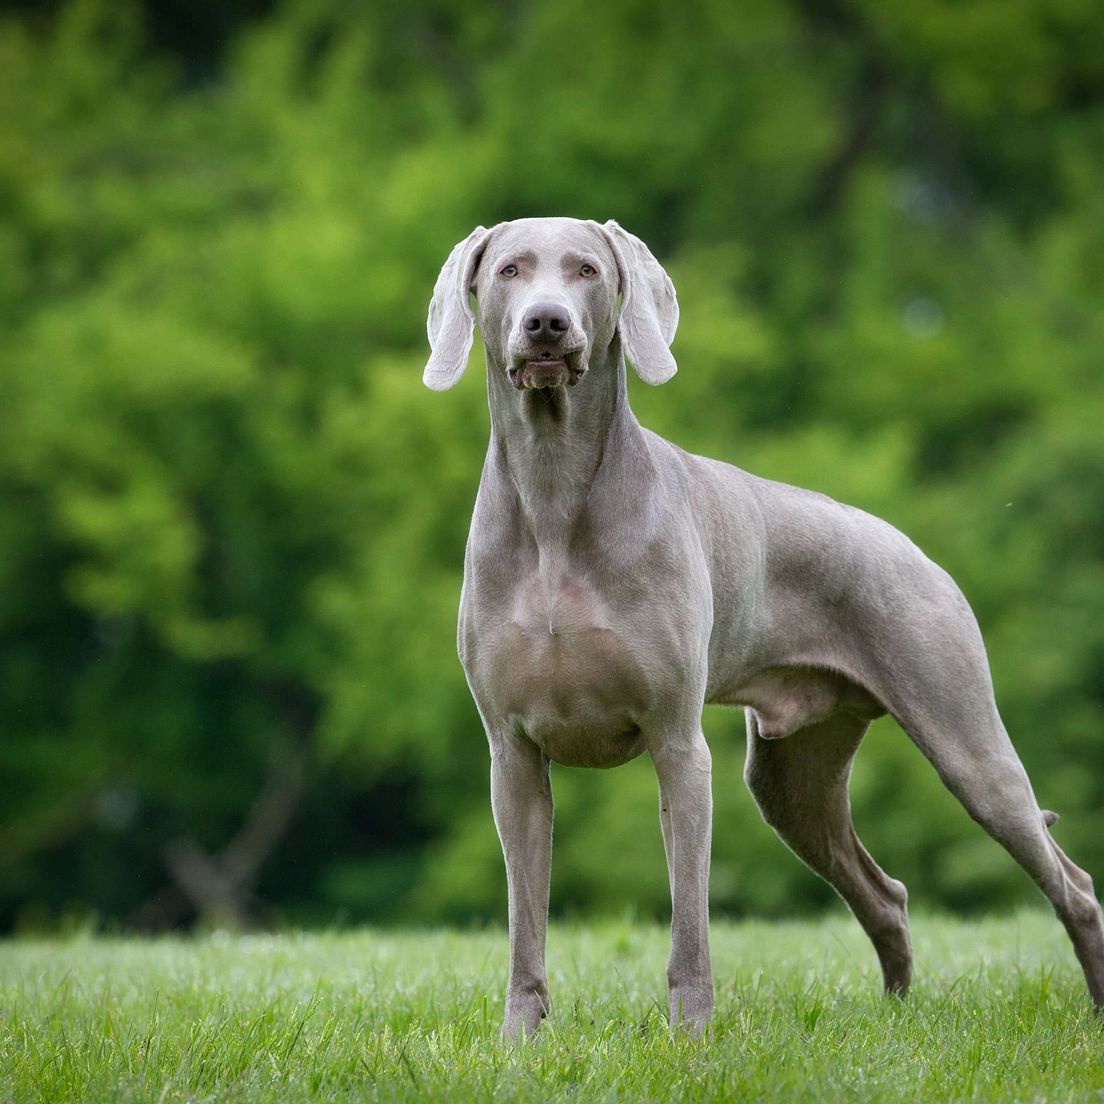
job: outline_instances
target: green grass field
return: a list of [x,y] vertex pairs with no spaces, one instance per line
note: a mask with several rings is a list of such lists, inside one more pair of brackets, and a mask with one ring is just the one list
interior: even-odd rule
[[255,1102],[415,1100],[481,1101],[726,1100],[803,1101],[1104,1101],[1104,1024],[1091,1014],[1079,971],[1058,922],[1047,914],[975,922],[919,917],[913,922],[918,974],[907,1004],[880,997],[873,954],[853,921],[842,915],[806,923],[714,923],[717,1005],[714,1038],[697,1042],[667,1028],[663,985],[667,937],[661,927],[620,921],[552,928],[548,967],[556,1009],[538,1039],[518,1048],[498,1042],[506,950],[503,932],[374,932],[229,936],[144,941],[90,937],[0,944],[0,1101]]

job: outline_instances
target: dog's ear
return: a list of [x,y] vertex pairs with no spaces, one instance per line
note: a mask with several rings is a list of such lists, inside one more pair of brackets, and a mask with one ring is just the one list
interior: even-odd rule
[[642,241],[611,220],[601,227],[613,251],[619,270],[622,303],[618,324],[625,354],[641,378],[649,384],[658,385],[670,379],[677,372],[677,365],[669,349],[677,328],[679,312],[674,285],[663,268]]
[[428,311],[427,330],[431,353],[423,374],[423,383],[432,390],[445,390],[453,387],[464,373],[473,341],[475,320],[469,299],[478,266],[491,232],[480,225],[466,238],[453,248],[438,277]]

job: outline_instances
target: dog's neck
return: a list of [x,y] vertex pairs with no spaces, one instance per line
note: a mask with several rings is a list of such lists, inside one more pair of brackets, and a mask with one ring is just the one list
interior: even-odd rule
[[510,383],[504,366],[488,356],[488,389],[491,417],[491,439],[488,461],[500,467],[515,489],[522,516],[539,547],[545,548],[569,539],[572,529],[583,515],[599,472],[625,462],[641,446],[642,431],[628,404],[625,364],[618,336],[602,354],[592,357],[587,374],[573,387],[519,391]]

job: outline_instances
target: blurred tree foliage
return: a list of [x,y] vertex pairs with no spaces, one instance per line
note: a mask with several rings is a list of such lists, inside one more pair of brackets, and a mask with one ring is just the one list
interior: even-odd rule
[[[207,915],[235,920],[450,919],[503,915],[504,879],[487,801],[485,743],[453,650],[463,542],[488,428],[480,370],[445,397],[421,389],[425,307],[439,264],[471,226],[532,213],[616,218],[654,246],[681,290],[680,375],[662,390],[632,390],[640,419],[689,448],[828,493],[889,518],[959,578],[986,631],[1002,710],[1045,805],[1068,815],[1056,832],[1080,862],[1104,877],[1104,27],[1096,0],[804,0],[555,2],[323,4],[233,4],[232,34],[194,64],[149,41],[150,12],[115,0],[82,0],[3,18],[0,46],[0,926],[25,927],[88,911],[151,928]],[[880,721],[860,754],[853,787],[857,822],[871,849],[921,902],[982,909],[1032,898],[1026,878],[961,812],[895,726]],[[556,907],[665,913],[667,892],[650,766],[640,761],[611,774],[557,770]],[[717,911],[780,913],[822,907],[832,896],[772,839],[741,786],[742,715],[710,711],[716,798],[714,900]]]

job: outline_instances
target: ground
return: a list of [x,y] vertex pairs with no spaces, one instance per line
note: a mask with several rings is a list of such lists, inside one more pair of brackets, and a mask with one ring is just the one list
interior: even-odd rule
[[499,1042],[506,946],[503,932],[381,932],[210,936],[149,941],[83,936],[62,940],[15,940],[0,945],[0,1102],[187,1102],[412,1101],[705,1101],[1104,1101],[1104,1022],[1093,1016],[1072,952],[1052,915],[1031,912],[1007,918],[970,921],[921,916],[914,921],[917,979],[907,1004],[880,996],[874,955],[851,919],[843,914],[807,922],[713,923],[717,1005],[714,1038],[695,1041],[667,1029],[663,971],[668,937],[661,927],[624,921],[553,926],[548,969],[556,1009],[537,1040],[517,1048]]

